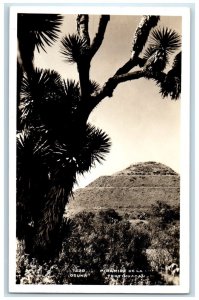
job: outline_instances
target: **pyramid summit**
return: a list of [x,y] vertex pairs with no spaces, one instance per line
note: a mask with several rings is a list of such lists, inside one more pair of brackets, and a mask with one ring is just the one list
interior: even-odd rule
[[115,173],[110,176],[102,176],[95,180],[87,186],[85,188],[79,189],[74,193],[74,199],[71,200],[67,209],[75,213],[83,210],[90,211],[101,209],[113,208],[120,213],[133,210],[138,208],[146,210],[157,201],[163,201],[171,205],[175,205],[179,204],[180,198],[180,176],[173,170],[169,167],[163,164],[155,162],[144,162],[131,165],[125,169]]
[[133,164],[129,166],[129,167],[122,171],[120,171],[114,174],[115,175],[119,176],[120,175],[177,175],[177,173],[169,167],[161,163],[154,162],[152,161],[148,161],[150,162],[145,162]]
[[150,187],[157,186],[164,187],[171,186],[175,186],[177,181],[179,181],[179,175],[175,171],[163,164],[155,162],[145,162],[133,164],[121,171],[117,172],[110,176],[102,176],[97,179],[88,185],[86,188],[97,187],[127,187],[146,186]]

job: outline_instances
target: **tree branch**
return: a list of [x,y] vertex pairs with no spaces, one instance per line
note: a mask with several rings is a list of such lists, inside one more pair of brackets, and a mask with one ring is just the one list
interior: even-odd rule
[[87,15],[78,15],[76,20],[77,22],[77,31],[79,35],[80,36],[84,39],[85,39],[86,42],[88,47],[90,46],[90,39],[88,30],[89,16]]
[[80,62],[77,64],[79,76],[80,87],[81,91],[81,99],[83,102],[86,101],[89,95],[90,77],[89,75],[90,71],[90,60],[86,59],[86,57],[84,57],[84,59]]
[[151,29],[156,26],[160,18],[159,16],[155,16],[147,15],[148,16],[143,16],[135,32],[133,41],[132,46],[132,53],[131,57],[137,56],[140,54],[144,47],[148,39]]
[[139,67],[143,67],[146,61],[146,60],[143,59],[139,57],[135,57],[131,58],[120,68],[116,71],[115,75],[120,75],[124,74],[128,72],[133,68],[138,65]]
[[90,39],[88,30],[89,16],[87,15],[78,15],[76,20],[77,24],[77,31],[79,36],[85,40],[87,49],[86,48],[83,54],[82,52],[82,56],[81,59],[77,64],[79,76],[80,85],[81,93],[81,98],[83,102],[88,98],[89,92],[90,78],[89,80],[90,64],[90,58],[89,54],[90,46]]
[[130,72],[125,74],[119,75],[114,75],[113,77],[109,78],[107,82],[104,85],[101,90],[94,95],[90,97],[88,103],[87,107],[85,111],[87,111],[87,116],[89,116],[89,115],[94,108],[106,97],[111,97],[113,96],[113,92],[117,86],[119,84],[128,81],[135,80],[141,78],[146,78],[154,80],[158,84],[165,79],[166,75],[164,72],[161,72],[150,77],[150,78],[146,76],[145,72],[142,70],[137,70],[139,71]]
[[143,49],[146,43],[150,33],[151,29],[156,26],[160,18],[159,16],[143,16],[140,23],[137,28],[135,32],[134,37],[132,44],[132,51],[130,59],[120,68],[117,71],[115,75],[119,75],[124,74],[128,72],[133,68],[138,65],[141,67],[144,65],[145,61],[139,57],[139,55]]
[[90,48],[90,52],[91,58],[93,57],[100,47],[104,38],[104,36],[108,22],[110,19],[110,15],[102,15],[100,18],[99,26],[98,28],[98,32],[97,32]]
[[144,77],[145,73],[141,70],[133,72],[124,74],[111,77],[104,85],[100,91],[95,95],[90,97],[90,112],[99,104],[101,100],[102,100],[106,97],[112,97],[114,89],[116,88],[118,84],[124,82],[137,79]]

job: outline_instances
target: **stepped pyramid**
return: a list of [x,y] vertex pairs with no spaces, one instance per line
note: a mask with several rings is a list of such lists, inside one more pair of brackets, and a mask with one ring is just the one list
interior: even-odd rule
[[90,211],[94,211],[99,209],[112,208],[121,213],[125,211],[136,209],[142,209],[146,210],[154,203],[158,200],[163,201],[171,205],[175,205],[179,204],[180,198],[180,176],[170,168],[163,164],[155,162],[144,162],[130,165],[129,167],[110,176],[102,176],[97,179],[84,188],[78,189],[74,194],[74,199],[70,200],[67,210],[71,215],[83,210]]

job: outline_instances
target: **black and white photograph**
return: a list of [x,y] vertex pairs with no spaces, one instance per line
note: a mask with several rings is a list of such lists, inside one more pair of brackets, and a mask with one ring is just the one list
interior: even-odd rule
[[188,213],[189,201],[188,172],[189,162],[187,158],[189,121],[189,88],[182,85],[187,81],[184,71],[189,52],[189,45],[184,52],[185,44],[190,43],[184,27],[189,28],[189,10],[142,9],[138,10],[84,9],[31,9],[16,8],[12,10],[11,26],[10,73],[14,80],[10,80],[10,87],[14,96],[10,97],[12,141],[11,145],[12,159],[10,213],[10,284],[12,291],[49,292],[53,286],[57,293],[83,291],[112,292],[180,292],[188,289],[188,261],[185,261],[188,251]]

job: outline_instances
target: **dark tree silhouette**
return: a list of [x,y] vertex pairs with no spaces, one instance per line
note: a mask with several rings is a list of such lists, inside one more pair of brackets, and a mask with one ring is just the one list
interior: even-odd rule
[[26,251],[40,258],[50,258],[56,253],[58,241],[61,236],[64,210],[76,182],[76,174],[83,174],[98,162],[102,162],[111,145],[110,140],[106,133],[88,123],[88,118],[93,109],[106,97],[112,97],[114,91],[118,84],[131,80],[143,78],[154,80],[158,86],[163,97],[170,96],[172,100],[179,98],[181,83],[181,57],[179,52],[176,56],[173,65],[168,72],[169,59],[180,47],[180,36],[173,30],[156,28],[160,16],[144,16],[137,28],[133,39],[131,55],[124,65],[119,68],[111,78],[100,88],[98,84],[90,79],[91,62],[103,42],[107,26],[110,19],[109,15],[100,16],[98,30],[92,42],[88,32],[89,15],[78,15],[76,20],[77,24],[77,32],[71,35],[65,36],[61,41],[61,52],[67,62],[76,63],[79,76],[79,82],[69,80],[64,81],[56,71],[38,69],[34,67],[34,48],[45,50],[45,45],[51,45],[58,37],[62,16],[58,15],[32,14],[18,14],[18,20],[18,86],[17,94],[18,106],[17,159],[17,238],[25,240]]

